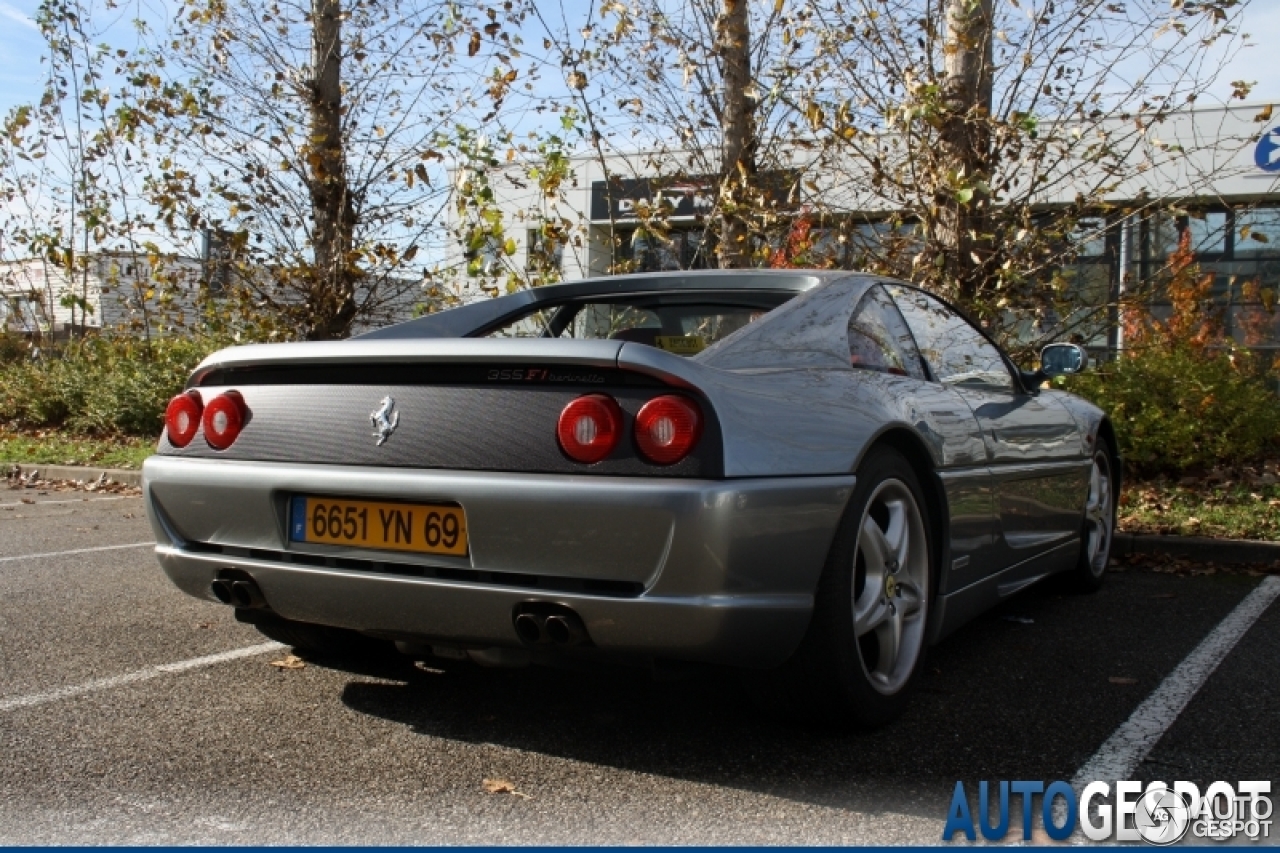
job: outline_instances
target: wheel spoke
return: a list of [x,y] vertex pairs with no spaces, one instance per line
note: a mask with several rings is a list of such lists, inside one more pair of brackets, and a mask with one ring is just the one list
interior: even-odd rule
[[1101,465],[1096,461],[1091,469],[1089,491],[1085,508],[1086,518],[1096,526],[1105,528],[1109,524],[1110,502],[1110,479],[1104,472]]
[[856,637],[860,637],[881,626],[890,615],[890,608],[882,595],[879,586],[874,589],[867,587],[860,598],[855,609],[854,629]]
[[921,611],[923,602],[920,592],[913,581],[900,580],[897,585],[898,594],[896,606],[901,612],[904,619],[909,619]]
[[900,611],[893,609],[890,615],[876,630],[880,650],[879,659],[875,668],[876,673],[883,679],[892,679],[900,651],[902,640],[903,619]]
[[893,573],[906,564],[909,546],[908,514],[902,500],[897,500],[884,504],[889,512],[889,522],[888,527],[884,534],[884,539],[888,548],[888,556],[893,562]]
[[872,575],[882,578],[886,568],[886,564],[892,559],[890,546],[886,539],[885,534],[873,518],[868,514],[863,523],[859,543],[859,547],[865,560],[869,585]]

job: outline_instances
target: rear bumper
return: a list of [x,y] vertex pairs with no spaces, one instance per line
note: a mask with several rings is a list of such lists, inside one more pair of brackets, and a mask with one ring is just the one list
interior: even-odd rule
[[[144,492],[161,565],[176,585],[193,596],[214,600],[209,586],[220,570],[237,569],[253,575],[273,611],[288,619],[477,647],[521,645],[511,622],[517,605],[536,601],[567,605],[582,617],[594,645],[604,652],[754,666],[775,666],[791,654],[807,627],[814,589],[854,480],[853,476],[710,481],[392,469],[151,457],[144,467]],[[287,539],[286,505],[295,493],[456,503],[466,511],[471,550],[466,558],[410,556],[292,544]],[[592,594],[590,584],[633,589],[633,594]],[[396,561],[395,571],[378,571],[379,561]]]

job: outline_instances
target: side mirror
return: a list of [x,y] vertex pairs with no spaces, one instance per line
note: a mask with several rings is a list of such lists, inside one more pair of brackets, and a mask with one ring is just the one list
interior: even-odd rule
[[1078,345],[1070,343],[1054,343],[1042,348],[1040,362],[1040,372],[1048,377],[1076,374],[1085,370],[1088,365],[1088,356],[1085,350]]

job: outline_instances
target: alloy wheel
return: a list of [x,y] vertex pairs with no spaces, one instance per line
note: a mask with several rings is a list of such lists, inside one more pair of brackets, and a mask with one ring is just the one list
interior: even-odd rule
[[854,633],[863,670],[873,688],[886,696],[900,691],[910,677],[923,646],[929,597],[929,564],[928,543],[921,511],[910,489],[899,479],[887,479],[878,486],[868,502],[860,523],[855,554],[853,594],[852,598]]
[[1110,459],[1104,451],[1095,455],[1090,477],[1089,492],[1085,510],[1086,538],[1086,559],[1090,572],[1095,576],[1100,576],[1105,569],[1109,554],[1114,517],[1112,484]]

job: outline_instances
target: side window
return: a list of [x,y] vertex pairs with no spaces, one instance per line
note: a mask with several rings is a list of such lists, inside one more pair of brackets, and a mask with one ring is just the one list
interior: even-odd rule
[[[571,324],[561,333],[561,337],[592,339],[618,338],[629,340],[640,340],[651,345],[654,336],[661,333],[663,325],[661,320],[652,310],[625,304],[589,304],[582,307],[576,314]],[[648,332],[647,339],[627,334],[643,330]]]
[[910,331],[897,309],[882,288],[877,285],[869,289],[853,312],[848,329],[848,336],[851,365],[856,368],[873,370],[911,377],[922,380],[927,377]]
[[921,291],[898,285],[886,285],[913,334],[921,353],[938,379],[945,384],[976,386],[1010,391],[1014,388],[1012,378],[999,350],[966,320],[939,301]]

